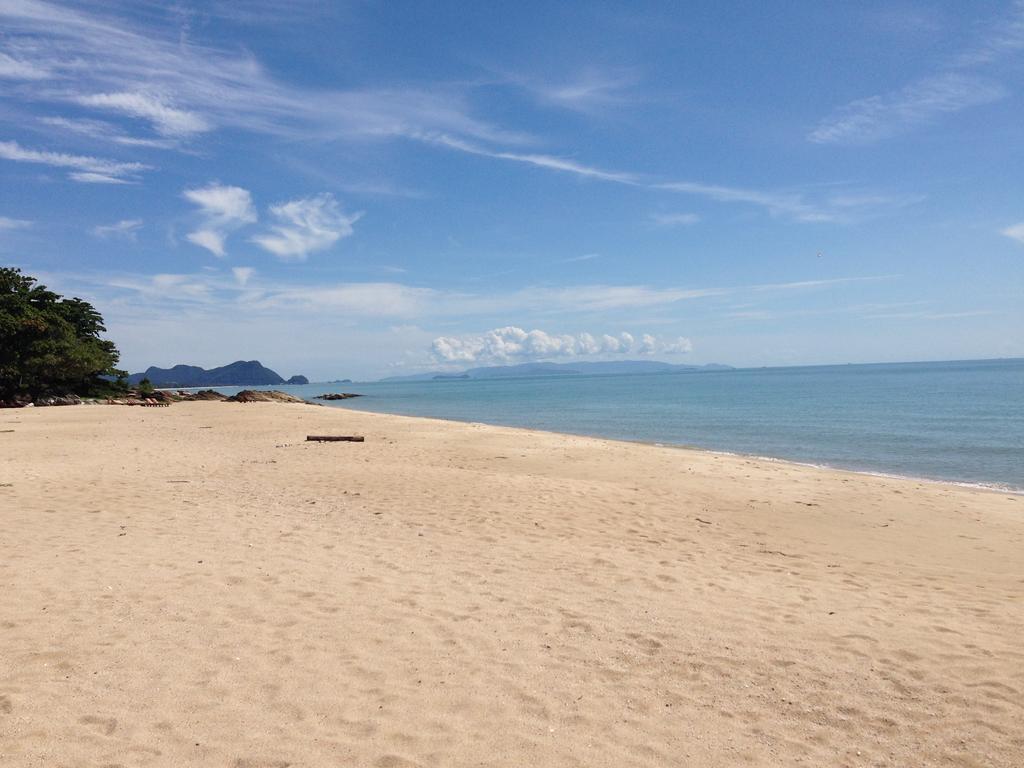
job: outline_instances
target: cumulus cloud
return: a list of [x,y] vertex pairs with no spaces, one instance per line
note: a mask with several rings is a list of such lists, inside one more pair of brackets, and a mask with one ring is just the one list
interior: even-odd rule
[[203,223],[201,227],[187,235],[188,240],[219,257],[226,256],[225,241],[228,234],[240,227],[257,221],[258,217],[249,191],[239,187],[211,183],[205,187],[185,190],[183,194],[185,198],[199,207]]
[[642,355],[687,353],[692,350],[692,344],[688,338],[661,339],[649,334],[642,335],[639,339],[626,332],[617,335],[581,333],[577,334],[553,334],[537,329],[528,331],[514,325],[490,330],[482,334],[442,337],[435,338],[430,349],[433,357],[442,362],[451,363],[510,362],[586,356],[627,354]]
[[138,230],[142,227],[143,223],[142,219],[125,219],[109,225],[98,225],[92,228],[91,233],[95,236],[101,238],[119,238],[135,240]]
[[132,183],[135,174],[150,167],[136,162],[122,162],[100,158],[56,152],[35,150],[23,147],[15,141],[0,141],[0,158],[12,161],[47,165],[53,167],[70,169],[69,178],[75,181],[86,183],[112,183],[117,184]]
[[283,260],[298,261],[306,259],[309,253],[326,249],[342,238],[353,234],[353,224],[361,217],[360,213],[349,215],[344,214],[331,194],[325,193],[316,196],[294,200],[269,207],[278,223],[271,226],[271,231],[252,238],[255,243]]
[[1023,222],[1007,227],[1000,232],[1005,236],[1024,244],[1024,222]]

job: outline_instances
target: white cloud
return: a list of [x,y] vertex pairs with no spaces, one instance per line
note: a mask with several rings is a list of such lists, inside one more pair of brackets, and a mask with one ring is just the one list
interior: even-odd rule
[[960,66],[971,66],[987,64],[1024,48],[1024,0],[1014,0],[1010,15],[990,26],[985,35],[975,46],[965,52],[956,60]]
[[49,126],[92,138],[107,141],[126,146],[131,146],[166,149],[170,149],[176,147],[176,142],[167,139],[145,138],[128,135],[122,129],[106,121],[83,118],[74,119],[50,116],[40,118],[40,122]]
[[255,299],[251,305],[257,309],[283,310],[289,313],[308,312],[323,316],[327,313],[358,318],[393,318],[404,319],[449,314],[457,310],[454,304],[460,297],[449,293],[395,283],[380,282],[376,283],[346,283],[327,285],[292,286],[267,290],[262,298]]
[[210,130],[211,125],[198,114],[173,107],[161,98],[146,93],[116,92],[86,95],[78,97],[75,101],[85,106],[114,111],[133,117],[149,120],[157,132],[164,136],[177,137],[185,137]]
[[250,192],[243,188],[212,183],[204,187],[184,190],[183,194],[185,198],[199,207],[204,226],[186,235],[188,240],[219,257],[226,256],[225,241],[228,234],[242,226],[256,222],[258,218]]
[[652,222],[659,226],[666,227],[691,226],[699,222],[700,218],[697,214],[691,213],[655,213],[650,215]]
[[842,107],[820,122],[807,137],[814,143],[854,144],[871,142],[896,135],[917,126],[928,123],[940,116],[1001,99],[1008,93],[1001,85],[980,78],[953,73],[921,79],[893,93],[856,100]]
[[581,333],[577,334],[553,334],[537,329],[530,331],[514,326],[507,326],[488,331],[482,334],[438,337],[432,342],[431,351],[434,358],[444,363],[459,363],[504,362],[601,355],[642,355],[687,353],[692,350],[692,342],[684,337],[663,340],[646,333],[639,340],[625,331],[617,335]]
[[254,268],[248,267],[232,267],[232,272],[238,285],[242,287],[245,287],[255,272]]
[[[764,285],[679,289],[638,286],[592,286],[540,287],[473,294],[439,290],[394,282],[284,282],[264,277],[250,267],[212,268],[192,274],[155,274],[94,273],[47,275],[67,290],[97,302],[97,306],[115,308],[122,317],[163,318],[170,326],[188,313],[202,312],[202,317],[186,327],[200,328],[223,316],[268,327],[317,327],[321,325],[380,328],[382,322],[421,323],[429,322],[452,323],[476,322],[486,327],[502,317],[522,317],[542,325],[548,322],[587,324],[594,317],[600,322],[632,323],[641,308],[652,323],[678,315],[669,310],[675,302],[723,297],[801,296],[831,286],[858,281],[866,283],[885,278],[839,278]],[[535,336],[524,344],[533,353],[565,354],[567,349],[579,354],[675,354],[689,351],[685,338],[585,334]],[[498,343],[482,344],[476,334],[467,337],[456,334],[445,335],[452,355],[472,353],[473,349],[499,348]],[[874,311],[907,308],[860,305]],[[417,354],[422,355],[431,338],[423,338]],[[502,343],[511,345],[516,339],[506,334]]]
[[56,152],[35,150],[22,147],[16,141],[0,141],[0,158],[18,162],[36,163],[55,167],[71,169],[69,176],[72,180],[89,183],[131,183],[138,172],[150,167],[138,162],[121,162],[107,159]]
[[[64,116],[48,118],[52,125],[79,132],[90,132],[121,145],[175,147],[177,141],[220,126],[289,139],[320,142],[408,139],[457,151],[606,182],[693,194],[717,201],[749,204],[798,221],[835,221],[851,219],[859,211],[843,210],[837,213],[826,203],[816,204],[799,193],[750,190],[683,181],[660,184],[635,173],[607,169],[556,154],[517,150],[533,143],[535,138],[476,117],[469,101],[475,85],[467,83],[353,90],[314,89],[276,80],[249,52],[208,46],[188,39],[188,29],[145,26],[153,15],[139,14],[130,21],[113,17],[105,4],[68,7],[38,0],[0,3],[0,12],[11,57],[41,73],[50,73],[44,88],[17,91],[26,101],[81,104],[147,120],[159,135],[151,137],[127,136],[120,127]],[[534,89],[543,101],[585,111],[622,100],[621,91],[635,78],[630,72],[585,72],[574,81]],[[78,172],[75,180],[113,183],[125,176],[92,170]],[[277,241],[274,247],[298,255],[297,247]]]
[[326,249],[342,238],[353,234],[353,224],[361,217],[360,213],[349,215],[342,213],[335,199],[328,192],[312,197],[294,200],[270,207],[270,212],[280,223],[271,226],[271,233],[258,235],[252,238],[253,242],[282,259],[300,261],[305,259],[309,253]]
[[1001,230],[1001,234],[1024,244],[1024,221]]
[[194,244],[199,246],[213,253],[216,257],[226,257],[225,242],[225,236],[214,230],[196,230],[186,235],[187,239]]
[[203,214],[213,221],[228,223],[254,223],[258,219],[250,191],[243,188],[212,183],[204,187],[185,190],[183,194],[185,198],[199,206]]
[[138,231],[142,226],[144,222],[140,219],[125,219],[109,225],[97,225],[90,231],[94,236],[102,238],[108,238],[112,237],[135,240]]
[[570,159],[548,155],[518,153],[488,149],[466,141],[442,134],[421,134],[418,138],[446,147],[471,154],[522,163],[557,171],[565,172],[584,177],[630,185],[640,185],[638,178],[632,174],[605,170],[579,163]]
[[[529,154],[491,150],[469,142],[442,135],[420,137],[442,146],[471,154],[521,163],[572,174],[587,178],[644,188],[690,194],[719,202],[748,204],[761,207],[774,216],[784,216],[800,222],[828,222],[848,219],[855,213],[878,205],[882,202],[893,203],[893,199],[877,195],[839,196],[835,202],[827,200],[819,204],[808,202],[802,193],[785,191],[766,191],[688,181],[657,182],[644,180],[635,174],[608,170],[579,163],[573,160],[549,155]],[[693,223],[698,219],[689,219],[695,214],[680,214],[674,223],[678,225]]]
[[51,76],[48,71],[29,62],[18,60],[4,53],[0,52],[0,78],[19,80],[38,80],[45,79]]
[[538,80],[516,75],[507,75],[508,81],[529,91],[542,103],[583,113],[590,114],[625,105],[631,100],[628,89],[637,82],[636,73],[627,70],[609,71],[591,70],[581,72],[576,78],[563,80],[559,82]]
[[807,136],[811,142],[826,144],[858,144],[869,143],[903,133],[915,127],[930,123],[942,116],[996,101],[1005,97],[1009,91],[999,83],[971,74],[970,70],[981,67],[1024,48],[1024,0],[1014,0],[1007,16],[988,26],[976,41],[939,72],[919,79],[898,90],[853,101],[841,107],[820,122]]
[[22,229],[27,228],[32,226],[33,222],[28,220],[11,218],[4,216],[0,216],[0,231]]
[[658,188],[708,198],[719,202],[751,204],[763,208],[772,216],[784,216],[803,222],[813,222],[832,221],[838,218],[835,212],[807,202],[800,193],[753,190],[742,188],[685,181],[654,184]]
[[220,126],[291,138],[330,140],[341,138],[417,138],[420,134],[440,132],[485,141],[519,143],[528,140],[524,135],[497,127],[472,115],[465,96],[470,85],[356,90],[310,89],[277,81],[245,50],[217,48],[187,39],[187,30],[144,26],[148,15],[139,13],[130,22],[103,11],[93,12],[36,0],[0,3],[7,47],[21,64],[50,75],[47,91],[28,94],[29,99],[71,102],[147,120],[162,136],[190,136]]

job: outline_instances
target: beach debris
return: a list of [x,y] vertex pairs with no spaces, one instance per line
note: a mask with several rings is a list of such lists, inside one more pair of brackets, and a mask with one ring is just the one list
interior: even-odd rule
[[699,522],[703,524],[709,525],[712,524],[711,521],[709,521],[696,517],[694,518]]
[[326,393],[315,397],[314,399],[331,401],[336,400],[341,400],[363,396],[361,394],[351,393]]
[[356,435],[307,435],[306,440],[308,441],[327,442],[364,442],[365,440],[364,436]]

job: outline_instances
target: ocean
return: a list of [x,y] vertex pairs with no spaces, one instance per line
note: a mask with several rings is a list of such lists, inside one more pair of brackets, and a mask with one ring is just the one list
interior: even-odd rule
[[742,369],[691,373],[602,375],[412,382],[388,382],[275,387],[307,399],[327,391],[356,391],[365,397],[325,403],[333,407],[521,427],[619,439],[695,447],[870,472],[986,485],[1024,491],[1024,359],[1006,360]]

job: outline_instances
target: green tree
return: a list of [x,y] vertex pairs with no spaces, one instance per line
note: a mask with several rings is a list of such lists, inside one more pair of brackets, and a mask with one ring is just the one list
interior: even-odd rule
[[117,377],[125,374],[115,368],[119,355],[114,343],[99,337],[105,330],[101,316],[89,303],[77,298],[65,299],[15,268],[0,267],[0,400],[33,399],[46,394],[92,394],[111,388],[110,382],[102,377]]

